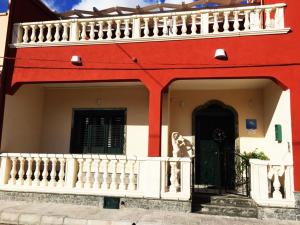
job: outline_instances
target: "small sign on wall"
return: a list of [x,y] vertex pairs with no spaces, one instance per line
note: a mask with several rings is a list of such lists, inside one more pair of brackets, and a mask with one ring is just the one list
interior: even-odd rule
[[257,129],[257,120],[255,119],[246,119],[246,128],[249,133],[255,133]]

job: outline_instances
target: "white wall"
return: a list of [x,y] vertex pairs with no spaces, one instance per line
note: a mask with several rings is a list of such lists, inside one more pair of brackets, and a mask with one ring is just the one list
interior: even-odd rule
[[[271,159],[277,161],[281,162],[285,161],[288,162],[292,162],[292,148],[291,144],[292,140],[291,121],[290,100],[290,90],[283,91],[274,83],[272,83],[264,89],[264,109],[265,131],[265,150]],[[275,124],[280,124],[282,127],[282,137],[283,139],[281,143],[275,142]]]
[[147,156],[148,152],[148,91],[143,87],[119,87],[115,88],[111,87],[93,87],[89,88],[51,88],[46,90],[45,95],[45,103],[43,128],[41,146],[42,152],[69,153],[72,116],[73,109],[84,108],[88,109],[95,108],[103,109],[110,108],[127,108],[126,144],[126,154],[128,155]]
[[6,95],[3,129],[2,137],[1,150],[3,152],[40,152],[40,147],[41,133],[43,114],[44,91],[42,87],[27,85],[29,86],[22,86],[14,96]]
[[[8,17],[7,13],[0,13],[0,56],[4,56],[5,45],[6,39],[7,29],[8,21]],[[2,71],[3,62],[3,58],[0,58],[0,71]]]

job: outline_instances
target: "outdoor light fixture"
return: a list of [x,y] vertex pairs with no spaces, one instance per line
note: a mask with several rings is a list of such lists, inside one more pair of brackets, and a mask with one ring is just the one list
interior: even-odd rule
[[82,61],[80,56],[77,56],[75,55],[71,57],[71,63],[74,65],[82,65]]
[[224,49],[217,49],[215,53],[215,59],[223,60],[227,60],[228,58],[226,53]]

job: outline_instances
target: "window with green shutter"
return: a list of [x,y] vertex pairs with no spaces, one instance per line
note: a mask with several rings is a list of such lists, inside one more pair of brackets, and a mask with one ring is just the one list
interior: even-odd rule
[[74,110],[73,117],[70,151],[71,153],[80,154],[124,154],[124,140],[125,118],[126,110]]

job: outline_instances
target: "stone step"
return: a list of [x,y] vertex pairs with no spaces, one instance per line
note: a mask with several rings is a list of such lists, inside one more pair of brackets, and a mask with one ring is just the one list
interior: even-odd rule
[[252,199],[243,197],[235,196],[213,196],[209,199],[212,200],[209,202],[213,205],[225,206],[230,205],[228,206],[245,207],[256,207],[256,205],[254,201]]
[[243,207],[227,206],[223,206],[208,204],[202,204],[200,210],[194,212],[197,213],[211,215],[218,215],[236,217],[256,218],[258,217],[258,213],[257,208],[251,207]]

